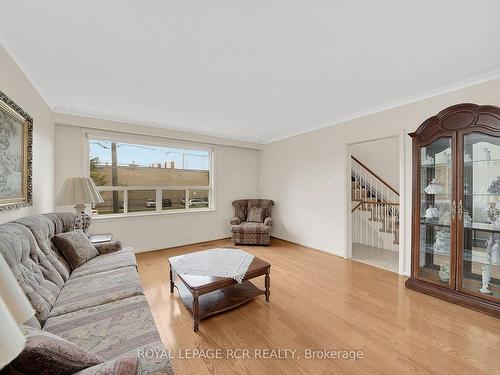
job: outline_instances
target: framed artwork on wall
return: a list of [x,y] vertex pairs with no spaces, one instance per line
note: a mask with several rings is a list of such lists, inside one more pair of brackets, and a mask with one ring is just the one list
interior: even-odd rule
[[30,206],[32,205],[32,152],[33,130],[33,119],[0,90],[0,212]]

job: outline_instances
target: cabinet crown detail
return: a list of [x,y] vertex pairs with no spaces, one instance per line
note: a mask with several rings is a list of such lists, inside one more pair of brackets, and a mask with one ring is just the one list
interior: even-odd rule
[[441,111],[436,115],[431,117],[421,124],[415,132],[408,134],[412,137],[416,138],[422,143],[430,140],[434,138],[444,131],[451,131],[458,130],[469,127],[479,127],[488,128],[492,130],[498,130],[500,127],[500,108],[495,106],[487,105],[480,105],[468,103],[464,103],[451,106]]

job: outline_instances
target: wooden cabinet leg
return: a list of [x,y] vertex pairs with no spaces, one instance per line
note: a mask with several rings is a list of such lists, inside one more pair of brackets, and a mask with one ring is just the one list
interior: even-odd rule
[[193,295],[193,326],[194,332],[198,332],[199,328],[199,306],[198,295]]
[[269,302],[270,292],[270,271],[269,269],[266,273],[265,278],[265,298],[267,302]]
[[171,265],[170,268],[170,293],[173,293],[174,291],[174,284],[172,270]]

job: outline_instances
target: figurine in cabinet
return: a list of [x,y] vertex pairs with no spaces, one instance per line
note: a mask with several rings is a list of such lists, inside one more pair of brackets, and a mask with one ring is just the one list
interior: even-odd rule
[[487,258],[487,263],[482,268],[482,286],[479,291],[485,294],[492,294],[489,288],[489,284],[491,280],[491,267],[492,255],[493,251],[497,251],[500,246],[497,242],[499,241],[495,238],[495,234],[491,233],[487,241],[485,242]]
[[426,155],[425,159],[423,161],[423,165],[429,166],[427,165],[433,165],[434,163],[434,158],[428,155]]
[[468,210],[464,210],[463,213],[463,218],[464,226],[467,227],[472,227],[472,217],[470,215]]
[[489,193],[497,195],[500,195],[500,176],[497,176],[495,180],[491,182],[491,183],[488,189],[487,190]]
[[489,289],[489,284],[491,280],[491,274],[490,265],[484,265],[482,268],[482,287],[480,288],[480,292],[486,294],[492,294],[492,293]]
[[445,211],[440,220],[443,225],[451,225],[451,215],[449,211]]
[[435,207],[432,205],[430,205],[426,210],[424,215],[426,219],[430,221],[434,221],[439,219],[439,210]]
[[484,160],[486,161],[490,161],[491,159],[491,152],[486,146],[483,150]]
[[436,239],[434,244],[433,247],[435,253],[441,255],[448,255],[450,250],[450,233],[442,230],[441,230],[436,233]]
[[450,272],[449,265],[445,264],[441,264],[440,267],[439,273],[439,277],[442,282],[448,283],[449,281]]
[[443,191],[443,187],[438,180],[434,178],[424,190],[426,193],[431,195],[434,194],[441,194]]
[[485,210],[485,215],[489,222],[493,224],[496,224],[497,219],[499,215],[500,211],[496,206],[496,202],[490,202],[488,203],[489,207]]
[[496,240],[496,242],[491,251],[491,264],[492,264],[496,265],[500,263],[500,240]]
[[500,241],[498,238],[493,246],[492,245],[490,257],[491,261],[490,264],[498,264],[500,261]]

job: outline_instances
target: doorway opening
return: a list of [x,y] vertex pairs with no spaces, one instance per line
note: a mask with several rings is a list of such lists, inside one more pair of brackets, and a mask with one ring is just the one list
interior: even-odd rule
[[399,190],[400,174],[399,158],[400,160],[399,137],[395,136],[358,143],[350,145],[351,161],[351,197],[352,259],[397,273],[399,272],[400,228],[400,197]]

